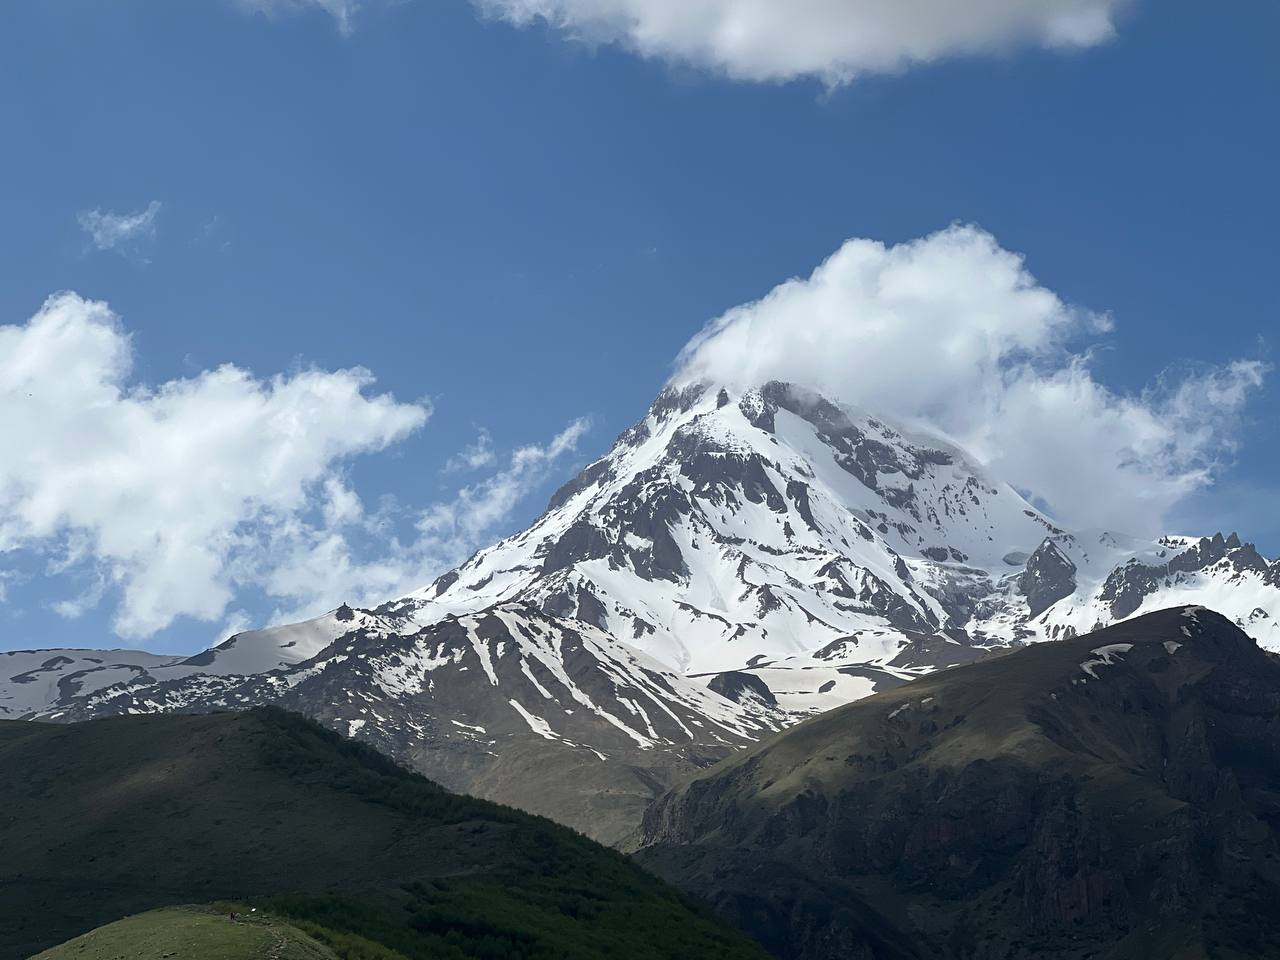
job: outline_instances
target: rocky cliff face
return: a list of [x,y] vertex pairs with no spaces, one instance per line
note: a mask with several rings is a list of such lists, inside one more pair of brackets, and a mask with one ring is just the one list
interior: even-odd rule
[[1029,617],[1036,618],[1060,600],[1071,596],[1077,589],[1076,566],[1052,538],[1046,538],[1028,559],[1025,568],[1018,581],[1019,590],[1026,599]]
[[1280,697],[1280,666],[1229,621],[1200,607],[1149,614],[1106,630],[948,671],[818,717],[705,772],[656,803],[645,820],[644,863],[701,895],[784,958],[819,960],[840,957],[998,958],[1271,957],[1280,951]]

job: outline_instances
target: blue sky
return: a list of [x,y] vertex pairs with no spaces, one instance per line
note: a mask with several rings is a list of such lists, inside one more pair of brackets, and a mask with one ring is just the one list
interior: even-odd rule
[[[498,0],[483,12],[465,0],[276,3],[267,13],[235,0],[13,0],[0,10],[0,257],[0,323],[20,332],[58,290],[108,303],[116,318],[103,322],[64,302],[64,321],[127,336],[132,365],[116,384],[135,399],[231,363],[265,394],[272,380],[364,367],[377,379],[362,396],[395,395],[396,406],[371,413],[349,396],[316,434],[321,451],[288,476],[302,499],[240,491],[270,515],[267,535],[247,513],[189,535],[254,539],[255,547],[215,549],[211,568],[152,579],[150,599],[134,579],[162,562],[136,543],[112,547],[99,519],[0,529],[0,647],[124,644],[162,650],[198,649],[229,629],[313,609],[322,599],[273,568],[274,588],[260,586],[264,550],[315,548],[341,523],[345,558],[389,568],[332,580],[332,589],[366,589],[432,570],[536,516],[549,490],[635,420],[672,371],[679,350],[707,321],[795,276],[806,276],[852,236],[898,245],[959,223],[976,223],[1059,298],[1111,319],[1073,334],[1072,348],[1113,396],[1137,398],[1236,361],[1271,363],[1276,325],[1277,113],[1280,67],[1272,51],[1280,10],[1260,0],[1220,8],[1183,0],[1110,4],[1115,35],[1061,47],[1008,40],[950,56],[945,46],[927,62],[846,77],[798,65],[791,79],[751,77],[761,62],[790,64],[795,48],[764,61],[682,55],[683,36],[644,50],[599,23],[574,23],[574,2],[543,4],[593,44],[540,21],[518,24]],[[1213,485],[1166,504],[1169,525],[1198,532],[1233,527],[1273,556],[1280,551],[1275,494],[1280,404],[1269,376],[1223,419],[1172,424],[1232,441],[1193,452],[1212,461]],[[163,603],[204,576],[223,588],[203,609]],[[130,533],[150,537],[142,508]],[[40,445],[39,427],[16,437]]]

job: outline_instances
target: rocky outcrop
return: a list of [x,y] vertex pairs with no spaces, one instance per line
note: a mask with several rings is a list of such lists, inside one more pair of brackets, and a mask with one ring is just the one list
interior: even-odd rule
[[776,709],[778,705],[776,698],[765,682],[754,674],[738,671],[730,671],[714,676],[707,686],[710,690],[731,701],[741,704],[759,704]]
[[1019,588],[1028,603],[1030,617],[1035,618],[1059,600],[1069,596],[1077,590],[1076,567],[1051,538],[1046,538],[1028,559],[1019,581]]
[[1236,574],[1251,572],[1265,580],[1268,570],[1267,561],[1260,556],[1252,543],[1243,543],[1234,532],[1225,538],[1220,532],[1213,536],[1201,538],[1163,564],[1144,563],[1135,559],[1116,568],[1108,577],[1099,595],[1101,600],[1108,605],[1112,616],[1118,620],[1130,616],[1141,607],[1146,597],[1156,593],[1161,587],[1180,575],[1200,573],[1222,564]]

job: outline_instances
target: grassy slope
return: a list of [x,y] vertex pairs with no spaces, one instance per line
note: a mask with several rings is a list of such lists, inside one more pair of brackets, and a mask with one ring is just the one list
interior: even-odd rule
[[[876,957],[1220,957],[1280,957],[1280,922],[1267,901],[1280,887],[1280,866],[1274,854],[1280,810],[1280,669],[1228,622],[1204,612],[1207,636],[1193,640],[1183,632],[1191,623],[1177,609],[1129,621],[1088,637],[1039,645],[1003,657],[945,671],[809,720],[702,773],[652,807],[641,863],[712,900],[783,956],[843,956],[821,938],[830,912],[848,911],[850,925],[875,940]],[[1100,665],[1093,649],[1116,642],[1135,645],[1111,666]],[[1080,664],[1092,661],[1098,677],[1090,679]]]
[[37,955],[34,960],[156,960],[175,957],[184,960],[336,960],[336,955],[296,928],[272,918],[238,918],[234,923],[225,912],[199,908],[176,907],[151,911],[111,923]]
[[[122,717],[67,726],[0,722],[0,917],[0,960],[27,955],[127,915],[174,904],[250,899],[294,919],[344,957],[413,958],[696,958],[763,957],[760,951],[617,854],[548,821],[442,790],[362,747],[281,710],[258,710],[243,715]],[[378,953],[378,942],[397,951]]]

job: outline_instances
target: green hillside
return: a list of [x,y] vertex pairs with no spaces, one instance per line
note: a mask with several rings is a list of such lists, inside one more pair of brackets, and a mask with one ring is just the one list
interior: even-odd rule
[[151,911],[106,925],[37,955],[34,960],[199,960],[335,960],[336,954],[291,925],[264,917],[238,917],[233,921],[228,913],[200,908],[176,907]]
[[616,853],[540,818],[451,793],[298,716],[267,708],[241,714],[124,717],[63,726],[10,722],[0,724],[0,958],[28,956],[121,918],[164,906],[232,900],[283,916],[344,958],[492,958],[496,960],[761,958],[761,950]]

